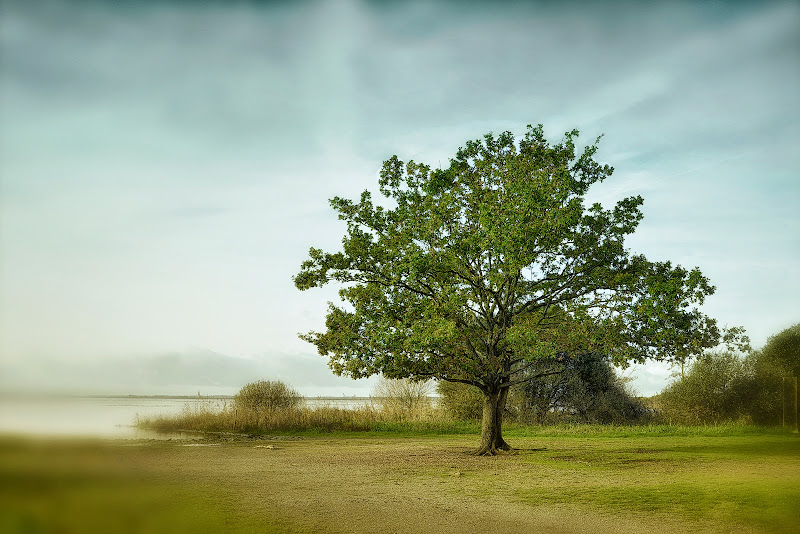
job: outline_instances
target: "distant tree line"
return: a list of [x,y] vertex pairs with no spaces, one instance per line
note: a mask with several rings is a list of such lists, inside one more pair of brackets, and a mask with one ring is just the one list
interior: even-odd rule
[[785,413],[790,415],[793,423],[796,408],[794,401],[794,377],[800,376],[800,322],[771,337],[763,348],[744,355],[721,351],[708,353],[694,360],[655,400],[655,405],[663,418],[674,423],[693,424],[703,424],[727,422],[739,422],[760,425],[780,425]]

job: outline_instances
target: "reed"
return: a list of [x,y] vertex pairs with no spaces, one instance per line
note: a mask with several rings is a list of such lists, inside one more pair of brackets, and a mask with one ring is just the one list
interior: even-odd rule
[[238,406],[234,403],[221,407],[199,402],[192,405],[188,405],[178,415],[162,415],[138,419],[139,427],[165,432],[186,431],[246,433],[257,434],[270,432],[305,431],[331,432],[336,431],[370,431],[377,422],[384,420],[384,415],[377,409],[371,406],[348,409],[333,407],[325,407],[311,408],[303,406],[292,408],[250,408]]
[[245,385],[229,404],[199,397],[196,402],[185,405],[180,414],[138,418],[136,426],[163,432],[189,431],[261,434],[280,432],[317,432],[388,431],[409,430],[429,432],[433,429],[441,430],[452,426],[453,421],[440,410],[434,407],[428,394],[432,388],[431,383],[383,379],[375,390],[376,396],[362,406],[345,408],[326,405],[310,407],[294,389],[282,382],[262,380]]

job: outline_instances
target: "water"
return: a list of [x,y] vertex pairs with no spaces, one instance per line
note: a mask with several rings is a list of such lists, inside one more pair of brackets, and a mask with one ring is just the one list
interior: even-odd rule
[[187,404],[197,402],[197,398],[133,397],[0,397],[0,433],[42,436],[77,437],[94,437],[118,439],[165,439],[177,437],[188,437],[183,433],[160,433],[135,427],[137,417],[176,414],[180,413]]
[[[137,417],[145,418],[160,415],[180,414],[185,406],[194,406],[198,401],[198,397],[28,397],[0,396],[0,434],[17,434],[33,436],[78,437],[91,437],[117,439],[162,439],[196,437],[195,433],[163,433],[137,428],[135,424]],[[325,406],[351,408],[369,404],[369,399],[348,398],[311,398],[305,400],[308,407]],[[221,408],[233,399],[203,397],[200,402]]]

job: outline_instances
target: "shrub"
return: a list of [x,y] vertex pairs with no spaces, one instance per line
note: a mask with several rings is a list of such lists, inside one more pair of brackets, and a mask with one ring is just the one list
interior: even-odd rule
[[781,424],[783,409],[787,409],[787,414],[794,414],[793,403],[789,401],[784,407],[781,403],[791,397],[790,387],[783,391],[786,385],[783,379],[789,376],[789,369],[779,361],[772,358],[763,351],[756,351],[747,356],[746,363],[752,375],[752,383],[750,384],[749,415],[754,424],[765,426]]
[[617,424],[641,422],[651,416],[651,411],[629,391],[625,380],[619,376],[608,358],[596,353],[582,353],[573,357],[539,362],[531,368],[530,373],[551,372],[555,373],[532,380],[524,385],[525,403],[524,412],[531,419],[541,424],[566,420],[587,423],[612,423]]
[[[689,369],[669,385],[658,397],[659,410],[663,418],[671,422],[687,424],[702,424],[726,422],[743,422],[766,426],[781,424],[783,378],[790,375],[794,362],[789,358],[775,356],[775,339],[784,340],[793,332],[789,329],[773,337],[761,351],[754,351],[743,357],[727,352],[716,352],[705,354],[689,365]],[[793,415],[793,406],[787,403],[787,408]]]
[[481,419],[482,415],[484,400],[484,395],[479,389],[472,385],[443,381],[437,383],[437,391],[440,396],[439,403],[440,408],[451,417],[457,420],[466,421]]
[[754,374],[754,358],[745,359],[729,352],[712,352],[703,355],[691,364],[686,372],[667,387],[661,394],[659,399],[662,416],[671,422],[690,424],[714,424],[729,421],[752,421],[753,401],[757,396],[758,389]]
[[382,376],[374,387],[372,393],[381,409],[386,415],[402,420],[409,419],[417,419],[429,412],[431,407],[431,402],[429,396],[432,390],[432,383],[428,381],[415,381],[407,378],[401,379],[389,379]]
[[305,432],[368,431],[373,429],[381,419],[381,414],[376,410],[368,406],[352,409],[332,407],[285,409],[245,409],[234,406],[221,407],[199,402],[192,406],[187,405],[181,414],[159,415],[138,419],[137,426],[164,432],[187,431],[216,432],[229,432],[259,434],[274,432]]
[[250,383],[241,388],[237,395],[234,398],[236,407],[245,410],[252,410],[257,412],[284,409],[294,409],[300,407],[303,401],[302,397],[294,390],[281,381],[261,381]]

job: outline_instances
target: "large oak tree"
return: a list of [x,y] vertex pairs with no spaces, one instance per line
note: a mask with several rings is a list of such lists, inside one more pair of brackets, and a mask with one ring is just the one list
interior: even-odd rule
[[340,284],[341,305],[329,304],[325,331],[301,335],[327,357],[335,374],[358,378],[380,373],[389,378],[431,378],[474,385],[485,395],[480,453],[491,454],[510,448],[502,436],[502,415],[510,386],[538,377],[530,371],[537,360],[593,351],[610,356],[619,365],[653,359],[679,361],[717,344],[720,334],[715,322],[696,309],[715,289],[697,268],[688,270],[667,262],[653,262],[626,249],[624,242],[642,220],[641,196],[620,199],[612,209],[583,204],[589,187],[612,176],[613,168],[595,161],[598,142],[576,151],[577,130],[568,132],[560,143],[550,145],[540,126],[530,127],[518,142],[510,132],[465,143],[445,170],[393,157],[383,163],[379,183],[384,200],[376,204],[366,190],[358,201],[335,197],[330,204],[347,224],[341,252],[328,253],[313,247],[293,281],[302,290],[335,282]]

